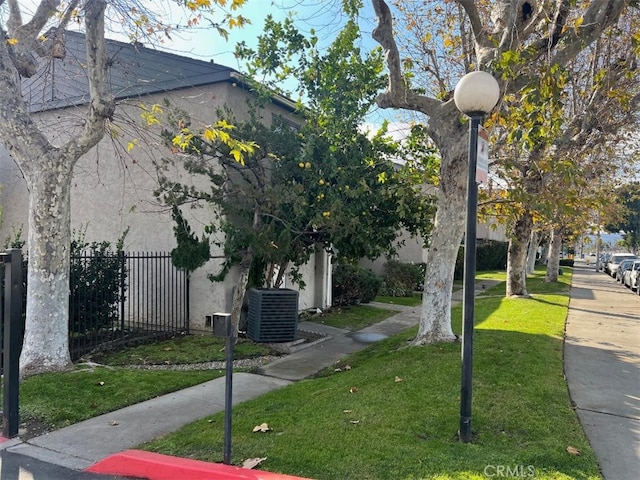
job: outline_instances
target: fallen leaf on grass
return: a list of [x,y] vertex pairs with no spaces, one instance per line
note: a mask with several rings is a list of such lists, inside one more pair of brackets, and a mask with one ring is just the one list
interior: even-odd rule
[[268,458],[266,457],[262,457],[264,458],[251,458],[244,460],[242,467],[244,468],[251,469],[255,468]]
[[351,424],[354,424],[355,425],[360,423],[360,420],[351,420]]
[[569,445],[566,449],[567,452],[572,455],[579,456],[581,455],[581,451],[574,447],[570,446]]
[[263,423],[259,425],[258,425],[253,428],[253,431],[254,433],[259,432],[267,432],[271,430],[268,425],[267,423]]
[[347,371],[351,370],[352,367],[349,365],[345,365],[344,370]]
[[401,382],[404,380],[401,377],[397,376],[395,376],[395,380],[393,380],[397,383]]
[[96,384],[99,386],[104,386],[105,384],[105,382],[103,381],[101,381]]
[[343,413],[346,414],[352,413],[352,410],[343,410]]
[[350,393],[354,393],[358,392],[359,389],[356,387],[351,387],[349,391]]
[[167,351],[171,351],[173,350],[172,347],[166,347],[162,350]]

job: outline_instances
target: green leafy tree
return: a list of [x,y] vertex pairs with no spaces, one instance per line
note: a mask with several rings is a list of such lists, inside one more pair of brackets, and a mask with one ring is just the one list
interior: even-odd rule
[[632,182],[623,185],[617,189],[615,197],[617,202],[623,207],[623,212],[620,220],[606,224],[605,229],[610,232],[624,232],[623,237],[621,242],[623,246],[636,253],[640,250],[640,182]]
[[[255,83],[258,104],[249,121],[240,122],[221,113],[223,123],[236,125],[230,132],[233,138],[254,145],[239,163],[227,146],[200,135],[193,136],[182,148],[189,156],[182,164],[192,175],[204,175],[210,186],[203,191],[174,181],[164,175],[158,193],[168,204],[211,203],[221,213],[207,225],[205,235],[224,232],[224,266],[215,280],[223,278],[232,266],[239,265],[241,273],[232,308],[232,320],[237,323],[243,294],[252,271],[254,285],[279,285],[281,276],[290,270],[295,280],[300,280],[297,270],[318,247],[336,252],[342,261],[353,261],[363,257],[374,258],[393,249],[400,228],[428,236],[432,215],[431,196],[423,190],[424,178],[432,177],[436,162],[433,150],[423,145],[424,136],[417,127],[405,150],[385,137],[384,130],[370,137],[358,129],[364,115],[370,108],[380,85],[381,58],[378,54],[362,57],[354,44],[359,33],[355,22],[349,22],[326,52],[317,51],[315,38],[308,39],[299,33],[288,19],[281,23],[269,20],[256,52],[240,45],[239,53],[249,61],[254,77],[260,72],[283,79],[290,76],[299,80],[307,102],[300,114],[301,124],[299,131],[277,121],[269,127],[260,120],[260,102],[268,101],[273,92]],[[180,232],[186,239],[176,250],[186,247],[197,250],[209,240],[197,236],[181,225]],[[296,67],[282,64],[276,55],[266,55],[271,49],[297,55]],[[174,125],[188,125],[188,118],[180,116]],[[184,216],[175,209],[178,225],[184,224]],[[392,161],[407,156],[402,167]],[[175,131],[169,131],[166,138],[175,138]],[[209,258],[206,254],[201,256],[202,263]]]

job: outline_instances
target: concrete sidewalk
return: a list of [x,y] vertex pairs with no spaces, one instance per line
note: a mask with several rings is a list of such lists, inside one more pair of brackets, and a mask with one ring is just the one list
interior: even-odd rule
[[640,476],[640,298],[608,276],[581,262],[575,264],[566,329],[564,355],[566,376],[570,393],[580,420],[595,453],[605,480],[637,480]]

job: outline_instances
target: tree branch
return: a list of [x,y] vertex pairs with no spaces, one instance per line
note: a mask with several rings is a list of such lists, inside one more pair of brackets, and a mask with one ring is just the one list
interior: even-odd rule
[[408,89],[402,76],[399,52],[393,34],[393,21],[390,9],[384,0],[371,0],[378,20],[378,24],[372,33],[372,37],[381,45],[385,53],[386,64],[389,71],[389,79],[386,91],[378,96],[377,103],[381,108],[402,108],[421,112],[431,116],[441,107],[442,102],[432,98],[420,95]]
[[78,137],[71,139],[60,150],[67,153],[76,160],[99,142],[104,136],[106,122],[111,118],[115,110],[115,102],[106,82],[107,74],[107,56],[105,44],[104,23],[104,14],[106,7],[106,0],[92,0],[86,3],[85,15],[86,35],[87,70],[90,98],[89,110],[83,132]]

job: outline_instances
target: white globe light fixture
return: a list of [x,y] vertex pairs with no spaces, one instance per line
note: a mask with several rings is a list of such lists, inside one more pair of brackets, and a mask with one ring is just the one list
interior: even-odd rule
[[487,72],[475,71],[464,76],[457,84],[454,91],[454,101],[458,109],[470,118],[469,127],[469,142],[466,225],[464,261],[463,300],[463,323],[462,346],[460,421],[459,437],[461,441],[466,443],[471,441],[472,387],[474,312],[476,263],[477,219],[477,205],[478,189],[476,181],[477,152],[478,144],[478,129],[484,116],[494,108],[498,101],[500,94],[499,84],[493,76]]
[[498,83],[492,75],[486,72],[480,71],[476,71],[465,75],[457,84],[454,91],[454,102],[459,110],[469,116],[488,114],[495,106],[499,98],[500,92]]

